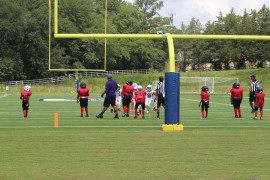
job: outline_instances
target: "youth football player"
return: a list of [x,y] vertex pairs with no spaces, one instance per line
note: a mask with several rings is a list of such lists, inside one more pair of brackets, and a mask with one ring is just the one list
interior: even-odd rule
[[135,92],[135,103],[136,101],[135,108],[135,115],[134,119],[137,119],[138,112],[137,110],[139,106],[140,104],[142,108],[142,117],[144,120],[145,116],[145,105],[146,95],[146,91],[143,91],[143,90],[142,86],[138,86],[138,91]]
[[203,86],[201,89],[202,91],[200,95],[201,95],[201,100],[199,106],[200,107],[201,105],[201,109],[202,115],[201,119],[207,119],[208,115],[209,101],[210,93],[208,92],[208,88],[207,86]]
[[265,94],[263,93],[263,89],[259,87],[258,86],[257,91],[255,105],[255,118],[252,119],[257,120],[258,109],[260,108],[260,120],[263,120],[263,114],[264,100]]
[[118,111],[120,111],[121,103],[122,102],[121,99],[122,101],[121,94],[122,90],[120,85],[118,83],[118,89],[116,93],[116,104],[118,108]]
[[146,88],[146,101],[145,105],[147,110],[146,112],[148,113],[149,112],[151,103],[153,99],[154,91],[152,90],[152,86],[149,84]]
[[24,118],[27,118],[28,116],[29,102],[30,96],[33,94],[30,92],[31,88],[30,86],[25,86],[24,89],[25,90],[21,92],[21,94],[20,98],[22,101],[22,106],[23,110]]
[[[242,102],[243,96],[243,90],[244,89],[240,88],[240,84],[236,82],[236,83],[233,84],[233,88],[230,90],[231,94],[231,104],[233,104],[235,114],[235,118],[241,118],[241,110],[240,106]],[[237,113],[238,110],[238,115]]]
[[80,99],[81,115],[82,118],[83,116],[83,111],[85,107],[86,117],[90,117],[88,115],[88,102],[89,90],[90,89],[86,88],[86,83],[84,82],[83,81],[80,85],[81,89],[80,87],[77,91],[78,95],[77,96],[77,105],[79,101],[79,97]]
[[[122,98],[121,100],[121,94],[122,90],[120,85],[118,84],[117,84],[116,99],[116,105],[118,109],[118,111],[120,111],[121,103]],[[111,114],[113,111],[113,106],[111,106]]]
[[123,100],[123,105],[124,115],[123,113],[122,117],[129,117],[130,103],[132,99],[134,88],[132,85],[133,81],[129,79],[128,81],[127,79],[127,82],[123,87],[121,94],[122,99],[123,98],[122,102]]

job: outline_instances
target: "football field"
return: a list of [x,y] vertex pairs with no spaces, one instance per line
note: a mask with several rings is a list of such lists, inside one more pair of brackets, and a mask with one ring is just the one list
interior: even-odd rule
[[[251,120],[255,116],[249,112],[252,112],[246,95],[241,106],[242,112],[242,118],[235,118],[229,95],[219,95],[211,94],[208,119],[200,120],[201,114],[198,104],[201,97],[197,94],[180,94],[180,121],[184,126],[184,132],[163,132],[161,127],[164,122],[164,109],[161,110],[161,119],[155,119],[156,113],[151,109],[144,120],[139,115],[138,119],[133,119],[135,112],[130,112],[131,116],[127,118],[113,119],[114,114],[107,110],[103,119],[98,119],[94,116],[101,112],[103,102],[89,102],[89,117],[80,118],[80,106],[74,102],[43,102],[38,99],[75,99],[77,94],[63,93],[47,94],[33,92],[30,102],[29,118],[24,119],[19,94],[0,94],[0,147],[1,151],[0,166],[0,179],[270,179],[270,142],[269,118],[270,106],[268,97],[265,97],[264,120]],[[59,127],[54,128],[54,113],[58,113]],[[98,94],[90,94],[90,98],[100,98]],[[118,115],[122,115],[122,108]]]

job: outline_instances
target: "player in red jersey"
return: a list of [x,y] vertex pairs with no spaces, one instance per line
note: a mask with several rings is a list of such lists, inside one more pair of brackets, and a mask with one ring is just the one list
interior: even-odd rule
[[31,88],[30,86],[25,86],[24,89],[25,90],[21,92],[21,94],[20,98],[22,101],[22,106],[23,110],[24,118],[27,118],[28,116],[29,102],[30,96],[33,94],[30,92]]
[[129,117],[129,109],[131,108],[129,108],[131,100],[133,95],[134,87],[132,85],[133,81],[131,80],[127,80],[127,82],[123,87],[121,94],[123,105],[124,115],[123,113],[122,117]]
[[145,116],[145,105],[146,95],[146,91],[143,91],[143,90],[142,86],[138,86],[138,91],[135,92],[135,103],[136,101],[135,108],[135,115],[134,119],[137,119],[137,110],[139,106],[140,104],[142,108],[142,117],[144,120]]
[[207,119],[208,114],[209,102],[210,93],[208,91],[208,87],[206,86],[204,86],[200,89],[202,90],[201,95],[201,100],[199,106],[200,107],[201,105],[201,109],[202,115],[201,119]]
[[[243,96],[243,90],[244,89],[240,88],[240,84],[236,82],[236,83],[233,84],[233,88],[230,90],[231,94],[231,104],[233,104],[235,114],[235,118],[241,118],[241,110],[240,106],[242,102]],[[238,110],[238,114],[237,113]],[[239,116],[237,115],[239,114]]]
[[83,113],[84,107],[86,112],[86,117],[88,117],[88,102],[89,90],[90,89],[86,88],[86,83],[84,82],[83,81],[80,85],[81,89],[80,87],[77,91],[78,95],[77,96],[77,105],[80,97],[81,116],[82,117],[83,117]]
[[263,114],[264,100],[265,94],[263,93],[263,89],[259,87],[258,86],[257,91],[255,105],[255,118],[252,119],[257,120],[258,109],[260,108],[260,113],[261,117],[260,115],[260,120],[263,120]]

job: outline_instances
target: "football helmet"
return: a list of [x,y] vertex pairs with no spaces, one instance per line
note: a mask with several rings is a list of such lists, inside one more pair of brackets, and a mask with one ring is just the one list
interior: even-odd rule
[[80,87],[82,88],[86,88],[86,83],[85,82],[81,82]]
[[126,84],[131,85],[132,85],[133,81],[130,79],[128,79],[126,83]]
[[119,84],[116,85],[118,86],[116,87],[121,88],[121,85]]
[[208,91],[208,87],[206,86],[204,86],[201,88],[202,92],[207,92]]
[[236,82],[233,84],[233,88],[239,88],[240,86],[240,84]]
[[255,90],[257,90],[257,93],[262,93],[263,91],[263,89],[259,87]]
[[138,88],[139,91],[143,90],[142,86],[139,85]]
[[149,84],[146,88],[146,90],[150,92],[152,90],[152,86]]
[[29,85],[25,85],[27,86],[24,86],[24,91],[31,91],[31,87]]

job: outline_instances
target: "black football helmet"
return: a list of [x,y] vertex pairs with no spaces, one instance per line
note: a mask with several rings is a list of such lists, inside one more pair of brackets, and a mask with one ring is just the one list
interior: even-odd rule
[[126,84],[131,85],[132,85],[133,81],[130,79],[128,79],[126,83]]
[[263,91],[263,89],[259,87],[255,90],[257,90],[257,93],[262,93]]
[[164,79],[163,76],[160,76],[159,78],[159,82],[163,82]]
[[86,83],[85,82],[81,82],[80,87],[82,88],[86,88]]
[[241,85],[237,82],[236,81],[233,85],[233,88],[239,88],[240,86]]
[[206,86],[204,86],[201,88],[202,92],[207,92],[208,91],[208,87]]

